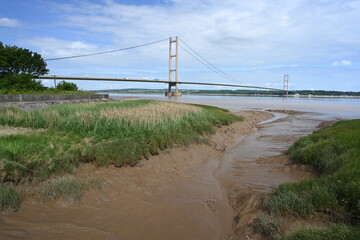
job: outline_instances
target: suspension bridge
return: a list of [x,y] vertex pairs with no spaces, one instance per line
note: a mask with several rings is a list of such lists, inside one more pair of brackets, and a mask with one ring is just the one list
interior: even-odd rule
[[[157,44],[168,40],[168,57],[167,80],[155,78],[153,80],[144,78],[124,77],[111,77],[79,76],[64,76],[56,74],[45,76],[37,76],[38,79],[45,80],[54,80],[56,86],[56,80],[87,81],[96,81],[119,82],[154,83],[158,83],[167,84],[167,91],[165,92],[165,96],[172,97],[179,97],[182,95],[179,91],[179,85],[197,85],[218,86],[225,87],[246,88],[282,91],[287,94],[288,84],[288,75],[284,75],[284,82],[283,89],[259,86],[253,86],[246,84],[239,84],[240,81],[221,70],[212,64],[192,48],[179,37],[169,38],[134,46],[125,48],[107,51],[61,57],[44,59],[47,63],[55,61],[59,61],[69,59],[83,58],[88,57],[114,53],[135,49]],[[220,79],[231,81],[233,83],[225,83],[217,81],[216,82],[186,81],[180,80],[179,75],[179,47],[199,63],[200,63],[208,69]]]

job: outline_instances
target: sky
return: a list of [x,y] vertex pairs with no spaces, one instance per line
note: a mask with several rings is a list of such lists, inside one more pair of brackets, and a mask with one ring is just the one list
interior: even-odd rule
[[[191,81],[238,84],[268,87],[283,88],[283,74],[289,74],[290,90],[312,89],[325,90],[360,91],[360,0],[354,0],[216,0],[60,0],[0,0],[0,41],[8,45],[14,45],[40,53],[44,59],[92,53],[124,48],[165,39],[161,42],[149,46],[113,53],[89,57],[52,61],[47,61],[50,74],[65,76],[87,76],[168,80],[168,38],[177,36],[209,62],[230,76],[231,81],[213,72],[198,62],[183,49],[187,46],[180,41],[179,54],[179,81]],[[166,88],[165,84],[145,84],[121,82],[77,82],[78,86],[83,90],[133,88]],[[191,85],[181,85],[180,88],[197,89],[224,89],[224,87],[210,87]],[[52,87],[53,81],[44,81],[44,85]]]

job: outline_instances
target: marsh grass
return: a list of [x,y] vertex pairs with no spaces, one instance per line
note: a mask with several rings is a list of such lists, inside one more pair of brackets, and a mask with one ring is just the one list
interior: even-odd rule
[[21,199],[21,195],[15,187],[10,185],[0,184],[0,209],[3,210],[9,209],[13,211],[16,211],[19,207]]
[[47,200],[56,199],[60,197],[63,197],[66,203],[72,203],[79,202],[82,198],[86,190],[88,190],[91,188],[96,188],[101,190],[102,186],[102,180],[99,178],[91,178],[83,180],[80,180],[74,177],[70,176],[64,176],[59,178],[50,180],[44,183],[43,188],[41,194],[43,200]]
[[261,233],[267,236],[271,239],[276,239],[280,237],[280,227],[282,223],[282,220],[277,216],[264,214],[254,220],[255,227],[257,232]]
[[360,230],[344,225],[333,225],[327,228],[325,227],[303,226],[303,227],[296,229],[291,233],[287,236],[280,238],[280,240],[356,240],[360,239]]
[[2,182],[43,181],[55,173],[71,173],[74,168],[83,162],[93,162],[100,166],[107,166],[111,164],[119,167],[126,165],[135,166],[141,158],[147,158],[173,146],[184,146],[190,143],[199,142],[206,142],[205,137],[215,132],[214,126],[226,125],[242,119],[216,107],[200,106],[145,100],[129,100],[120,102],[100,103],[90,103],[66,105],[59,105],[40,110],[25,111],[12,107],[0,107],[0,125],[4,125],[16,127],[24,127],[44,130],[21,135],[0,136],[0,174]]
[[[289,148],[290,155],[296,163],[312,165],[318,171],[319,177],[295,183],[286,183],[278,186],[269,196],[266,205],[270,214],[274,214],[279,216],[284,213],[288,213],[305,218],[310,217],[318,212],[328,214],[334,222],[347,224],[347,228],[314,229],[305,228],[288,238],[283,239],[353,239],[351,238],[335,238],[338,236],[337,229],[342,229],[359,234],[360,212],[360,120],[340,121],[333,126],[324,128],[316,132],[309,136],[301,138]],[[316,238],[313,234],[321,233],[324,232],[324,237]],[[308,238],[303,236],[313,236]],[[348,236],[353,236],[352,233]]]

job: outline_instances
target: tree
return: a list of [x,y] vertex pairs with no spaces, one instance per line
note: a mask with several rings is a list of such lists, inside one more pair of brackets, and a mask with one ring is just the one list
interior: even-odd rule
[[77,91],[78,89],[77,85],[75,83],[71,83],[63,81],[61,81],[56,87],[56,89],[63,91]]
[[0,88],[7,90],[39,90],[42,86],[41,82],[34,80],[34,76],[47,74],[49,71],[46,67],[47,65],[43,58],[42,58],[40,54],[31,51],[27,49],[20,48],[16,46],[5,45],[0,41]]

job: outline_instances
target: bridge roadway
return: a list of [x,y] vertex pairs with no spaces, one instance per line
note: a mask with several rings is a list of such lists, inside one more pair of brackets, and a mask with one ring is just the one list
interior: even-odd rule
[[[68,80],[95,81],[114,81],[135,82],[156,83],[163,83],[168,84],[175,85],[176,83],[175,81],[155,80],[141,79],[116,78],[109,78],[87,77],[74,77],[68,76],[70,77],[60,76],[38,76],[34,77],[37,79],[56,80]],[[261,89],[272,90],[283,91],[283,89],[272,88],[255,86],[243,85],[232,84],[210,83],[196,82],[178,81],[177,83],[179,84],[201,85],[216,86],[224,86],[231,87],[248,88]]]

